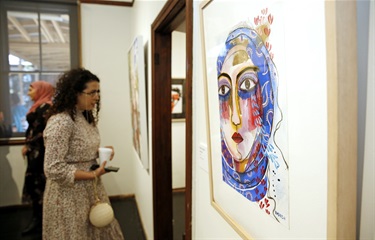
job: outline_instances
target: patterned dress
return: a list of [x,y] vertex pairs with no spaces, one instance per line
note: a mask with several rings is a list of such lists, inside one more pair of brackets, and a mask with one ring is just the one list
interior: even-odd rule
[[[95,202],[94,190],[93,185],[94,180],[74,180],[74,174],[76,170],[89,171],[91,165],[96,163],[97,151],[100,144],[100,138],[98,129],[87,122],[82,114],[77,114],[74,122],[67,113],[61,113],[51,117],[48,121],[44,134],[46,148],[44,168],[47,180],[46,188],[44,196],[43,221],[43,239],[54,240],[74,239],[85,240],[94,240],[98,239],[107,240],[121,240],[123,237],[120,227],[116,219],[106,227],[98,228],[92,225],[89,220],[89,214],[90,208]],[[102,183],[99,178],[97,189],[100,200],[110,203]]]
[[26,134],[26,146],[28,150],[26,154],[27,160],[27,167],[25,177],[22,199],[23,203],[32,203],[34,216],[41,219],[43,195],[45,187],[45,182],[46,182],[43,169],[44,159],[44,150],[45,152],[43,137],[43,131],[46,125],[45,115],[47,110],[50,108],[50,104],[43,104],[38,107],[32,112],[28,113],[26,117],[29,125]]

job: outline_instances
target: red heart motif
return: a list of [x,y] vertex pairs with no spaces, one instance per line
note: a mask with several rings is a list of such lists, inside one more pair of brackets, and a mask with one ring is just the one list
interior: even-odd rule
[[267,209],[265,210],[267,214],[270,214],[270,211]]
[[263,28],[265,29],[263,30],[266,35],[269,36],[271,32],[271,29],[270,29],[266,27],[267,28]]
[[268,16],[268,21],[271,25],[273,21],[273,17],[270,13]]
[[254,16],[254,21],[255,25],[258,25],[259,21],[260,21],[259,16],[255,18]]
[[259,206],[262,210],[264,208],[264,204],[261,202],[260,202]]
[[267,205],[269,201],[266,197],[265,200],[264,200]]

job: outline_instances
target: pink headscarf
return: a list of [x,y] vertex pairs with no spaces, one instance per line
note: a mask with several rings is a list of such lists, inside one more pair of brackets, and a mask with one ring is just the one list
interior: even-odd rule
[[54,88],[50,83],[43,81],[38,81],[31,83],[31,85],[34,89],[36,89],[34,100],[34,104],[33,104],[28,112],[29,113],[35,111],[37,107],[44,103],[48,103],[52,105],[52,97],[54,93]]

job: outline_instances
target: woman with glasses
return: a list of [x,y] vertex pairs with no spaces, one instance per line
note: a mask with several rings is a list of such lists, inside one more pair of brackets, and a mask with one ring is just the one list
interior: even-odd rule
[[97,180],[96,190],[100,200],[110,204],[108,196],[99,177],[107,172],[104,168],[106,161],[96,170],[90,170],[91,165],[96,164],[100,142],[100,136],[97,126],[100,107],[100,91],[99,78],[86,69],[78,68],[64,73],[58,80],[53,104],[44,134],[46,148],[44,169],[47,180],[46,189],[44,197],[43,220],[43,239],[80,239],[84,240],[103,239],[123,239],[123,235],[116,219],[106,226],[98,228],[91,224],[89,218],[90,207],[96,203],[93,181]]

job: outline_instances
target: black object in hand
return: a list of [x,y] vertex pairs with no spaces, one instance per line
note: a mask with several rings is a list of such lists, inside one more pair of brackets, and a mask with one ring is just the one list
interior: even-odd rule
[[95,170],[98,168],[99,168],[99,164],[93,164],[90,168],[90,170],[94,171]]
[[[110,167],[106,167],[104,168],[106,172],[116,172],[120,169],[118,167],[108,166]],[[95,170],[101,166],[98,164],[93,164],[90,168],[90,170],[94,171]]]
[[106,172],[116,172],[120,169],[118,167],[108,166],[110,167],[106,167],[104,168]]

